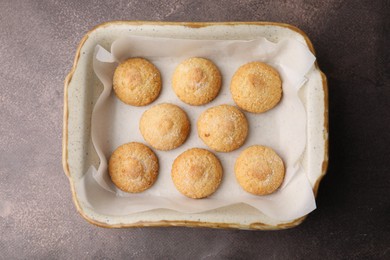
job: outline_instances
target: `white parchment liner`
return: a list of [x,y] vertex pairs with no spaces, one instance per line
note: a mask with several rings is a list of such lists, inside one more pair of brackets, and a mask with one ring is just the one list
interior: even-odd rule
[[[263,38],[248,41],[236,40],[195,40],[130,36],[113,42],[110,53],[100,46],[96,46],[93,63],[95,72],[104,85],[104,90],[95,105],[92,116],[92,141],[100,159],[99,169],[92,167],[77,184],[90,204],[99,212],[110,215],[125,215],[158,208],[171,209],[187,213],[198,213],[237,203],[247,203],[272,218],[283,221],[292,220],[305,215],[316,208],[314,195],[306,173],[299,163],[306,144],[306,115],[304,107],[297,93],[305,81],[305,75],[313,65],[315,58],[306,46],[296,40],[284,40],[274,44]],[[238,150],[228,153],[215,153],[222,163],[224,170],[223,180],[217,192],[208,198],[197,200],[186,198],[175,189],[170,176],[172,162],[179,154],[192,147],[209,148],[197,137],[196,122],[201,112],[210,107],[222,104],[234,104],[229,91],[230,79],[238,67],[250,61],[260,61],[268,63],[279,71],[283,82],[283,98],[275,108],[263,114],[253,114],[245,112],[250,126],[249,135],[244,145]],[[122,144],[135,141],[145,143],[138,128],[140,118],[143,112],[154,105],[166,102],[176,104],[185,110],[191,121],[191,133],[184,145],[171,151],[160,151],[153,149],[159,159],[160,170],[157,182],[147,191],[137,194],[128,194],[119,190],[112,184],[107,171],[107,160],[114,150]],[[286,167],[286,176],[282,187],[275,193],[265,196],[256,196],[246,193],[236,182],[233,169],[235,161],[241,151],[253,144],[265,145],[273,148],[284,160]],[[118,100],[112,90],[112,75],[118,63],[130,57],[143,57],[154,63],[161,72],[163,83],[162,92],[156,101],[146,107],[135,107],[127,105]],[[220,69],[223,79],[223,85],[220,93],[216,99],[207,105],[198,107],[185,104],[178,99],[171,88],[171,77],[176,66],[183,60],[190,57],[205,57],[211,59]]]

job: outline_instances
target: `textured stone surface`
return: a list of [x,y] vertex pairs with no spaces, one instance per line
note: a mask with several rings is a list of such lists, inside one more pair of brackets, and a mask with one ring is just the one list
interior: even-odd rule
[[[389,225],[390,201],[388,193],[390,185],[389,170],[390,117],[389,40],[389,1],[334,1],[252,1],[248,0],[230,1],[201,1],[197,0],[165,1],[142,0],[101,3],[94,1],[15,1],[4,0],[0,2],[0,242],[0,258],[53,258],[78,259],[83,258],[106,259],[136,257],[173,259],[182,257],[211,259],[228,257],[242,259],[258,257],[275,258],[390,258],[390,229]],[[299,227],[287,231],[269,232],[176,228],[141,228],[117,230],[103,229],[89,224],[77,214],[72,202],[68,182],[61,167],[61,152],[63,99],[63,81],[71,67],[78,42],[87,31],[99,23],[112,20],[232,21],[271,21],[291,23],[303,29],[313,41],[321,67],[328,76],[330,96],[330,168],[318,193],[318,209]]]

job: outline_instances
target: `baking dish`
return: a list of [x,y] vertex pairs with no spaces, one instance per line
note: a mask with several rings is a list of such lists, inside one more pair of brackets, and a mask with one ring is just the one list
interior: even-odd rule
[[[313,46],[305,34],[298,29],[290,25],[264,22],[218,23],[176,23],[131,21],[127,22],[118,21],[103,24],[90,31],[82,40],[77,51],[73,68],[65,80],[64,107],[63,163],[65,172],[69,178],[73,199],[77,209],[83,217],[92,223],[105,227],[175,226],[188,226],[219,227],[249,229],[281,229],[295,226],[302,222],[305,217],[288,222],[282,222],[270,218],[258,211],[244,204],[238,204],[198,214],[187,214],[161,209],[149,211],[123,216],[101,215],[85,203],[75,187],[75,183],[88,169],[90,165],[98,165],[99,161],[91,142],[91,115],[94,104],[102,89],[96,86],[101,86],[92,69],[92,58],[94,47],[97,43],[108,49],[113,40],[126,33],[134,35],[200,39],[252,39],[258,37],[264,37],[271,41],[276,42],[288,38],[296,39],[307,45],[314,54]],[[307,171],[314,173],[315,178],[310,181],[316,194],[321,179],[325,173],[327,165],[328,111],[326,78],[316,64],[315,68],[307,74],[308,80],[302,88],[300,95],[307,112],[307,144],[302,163]]]

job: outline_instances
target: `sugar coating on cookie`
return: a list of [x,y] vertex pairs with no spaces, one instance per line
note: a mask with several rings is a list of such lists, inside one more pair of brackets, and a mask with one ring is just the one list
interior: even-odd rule
[[145,145],[140,143],[132,142],[120,146],[114,151],[109,160],[108,170],[112,181],[117,187],[123,191],[131,193],[136,193],[141,192],[151,187],[155,182],[157,178],[159,169],[158,159],[152,150]]
[[190,131],[190,122],[185,112],[179,107],[172,104],[165,103],[156,105],[144,112],[141,118],[139,127],[140,131],[146,142],[147,142],[153,147],[159,150],[169,150],[174,149],[183,144],[187,138]]
[[200,116],[197,123],[198,134],[202,141],[211,148],[216,151],[223,152],[230,152],[242,146],[248,134],[248,123],[244,114],[236,107],[228,105],[222,105],[210,108],[203,112]]
[[123,102],[129,105],[138,106],[144,106],[154,101],[158,96],[161,90],[161,78],[160,71],[150,62],[142,58],[131,58],[119,64],[114,73],[113,80],[113,89],[118,98]]
[[171,176],[174,184],[178,191],[189,198],[200,199],[209,196],[215,192],[219,186],[222,179],[223,173],[222,165],[219,160],[214,154],[207,150],[198,148],[192,148],[179,155],[175,160],[172,167]]
[[278,189],[284,180],[285,172],[284,164],[281,158],[271,148],[259,145],[255,145],[245,149],[239,156],[236,161],[234,170],[235,172],[236,178],[240,186],[246,191],[255,195],[266,195],[272,193]]
[[235,73],[232,78],[230,88],[232,97],[237,105],[241,108],[249,112],[256,113],[261,113],[270,110],[278,104],[282,96],[282,82],[279,73],[273,68],[265,63],[257,62],[250,62],[240,67]]
[[195,58],[190,58],[180,63],[175,70],[173,75],[172,84],[173,89],[179,99],[188,104],[197,106],[208,103],[214,99],[218,94],[220,90],[222,80],[220,71],[212,61],[204,58],[194,57]]

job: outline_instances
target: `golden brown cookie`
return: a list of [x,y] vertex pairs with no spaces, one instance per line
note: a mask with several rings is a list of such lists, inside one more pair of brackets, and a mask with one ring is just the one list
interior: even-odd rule
[[190,198],[198,199],[206,197],[214,193],[219,186],[222,179],[223,171],[222,166],[218,158],[214,154],[207,150],[198,148],[192,148],[179,155],[175,160],[172,167],[171,177],[178,191]]
[[255,145],[245,149],[239,156],[235,164],[235,173],[237,181],[244,190],[255,195],[266,195],[272,193],[280,187],[284,179],[285,171],[284,165],[282,160],[271,148],[259,145]]
[[133,193],[141,192],[152,186],[156,180],[158,175],[159,166],[157,157],[152,150],[143,144],[134,142],[123,145],[117,148],[110,157],[108,169],[112,182],[120,189],[126,192]]
[[217,96],[221,87],[221,74],[220,72],[214,63],[207,59],[195,57],[186,60],[179,64],[175,70],[173,75],[172,84],[173,89],[177,96],[184,102],[191,105],[202,105],[210,102]]
[[131,58],[119,64],[114,73],[113,80],[113,89],[118,98],[123,102],[129,105],[138,106],[143,106],[151,103],[157,98],[161,90],[161,76],[159,70],[150,62],[142,58]]
[[205,144],[214,150],[221,152],[230,152],[242,146],[248,134],[248,123],[244,114],[236,107],[228,105],[222,105],[210,108],[203,112],[200,116],[197,123],[198,134]]
[[240,67],[235,73],[232,78],[230,88],[232,96],[236,104],[241,108],[249,112],[256,113],[261,113],[271,109],[278,104],[282,96],[282,82],[278,72],[273,68],[265,63],[257,62],[250,62]]
[[173,104],[163,103],[154,106],[143,113],[140,122],[140,131],[145,140],[153,147],[159,150],[170,150],[182,145],[187,138],[190,131],[190,122],[185,112],[179,107]]

